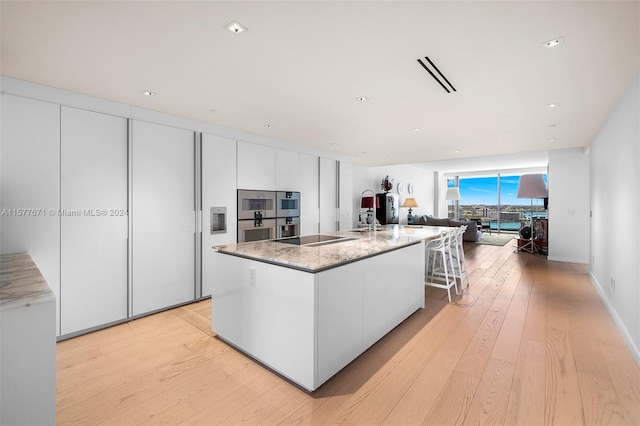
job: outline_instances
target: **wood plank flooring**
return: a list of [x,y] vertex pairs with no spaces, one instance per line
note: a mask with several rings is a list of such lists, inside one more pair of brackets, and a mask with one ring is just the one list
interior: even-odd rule
[[418,311],[312,394],[305,392],[216,339],[210,330],[210,301],[199,302],[58,343],[57,348],[57,424],[110,425],[149,424],[342,424],[346,425],[413,424],[569,425],[640,424],[640,371],[590,281],[585,265],[548,262],[545,258],[525,253],[514,253],[510,243],[503,247],[472,244],[465,246],[471,286],[449,304],[445,290],[425,288],[426,308]]

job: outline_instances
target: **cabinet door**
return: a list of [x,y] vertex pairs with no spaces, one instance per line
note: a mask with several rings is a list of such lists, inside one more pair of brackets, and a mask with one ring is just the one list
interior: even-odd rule
[[[203,210],[202,219],[202,297],[210,296],[213,284],[213,251],[212,246],[217,245],[235,243],[237,239],[237,204],[236,181],[236,141],[218,136],[202,134],[202,206]],[[226,232],[211,234],[211,207],[226,207]]]
[[318,233],[319,229],[319,200],[318,198],[319,184],[318,180],[319,176],[319,161],[317,156],[305,154],[300,154],[300,172],[299,174],[301,198],[300,202],[301,206],[300,219],[301,224],[300,229],[301,235],[306,235]]
[[127,155],[127,121],[123,118],[71,108],[61,107],[61,209],[65,213],[61,218],[61,324],[61,333],[66,334],[123,319],[127,317]]
[[341,160],[338,164],[339,170],[339,183],[338,187],[340,204],[339,207],[339,224],[340,230],[345,230],[354,228],[355,221],[353,215],[353,207],[354,203],[353,196],[353,179],[352,164]]
[[196,242],[195,223],[195,141],[193,132],[134,120],[133,127],[133,209],[133,281],[132,286],[133,314],[138,315],[189,301],[195,299],[195,246]]
[[[0,219],[2,234],[2,253],[29,252],[56,297],[57,313],[56,333],[60,334],[59,316],[60,308],[60,218],[58,214],[60,206],[60,109],[59,105],[3,94],[1,109],[1,187],[1,208],[7,211]],[[21,214],[19,209],[32,209],[28,215]]]
[[320,175],[319,182],[320,204],[320,232],[331,232],[337,230],[337,223],[338,219],[337,212],[337,161],[320,157]]
[[300,191],[300,181],[299,177],[300,169],[300,153],[281,149],[276,149],[276,184],[275,189],[278,191]]
[[237,141],[237,179],[238,189],[259,190],[276,190],[276,148],[240,141]]

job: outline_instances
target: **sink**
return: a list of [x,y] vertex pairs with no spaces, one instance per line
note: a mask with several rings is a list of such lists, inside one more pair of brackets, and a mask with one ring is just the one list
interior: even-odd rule
[[[359,228],[355,229],[349,230],[349,232],[357,232],[361,233],[365,232],[369,232],[371,231],[367,228]],[[385,229],[381,227],[377,227],[376,229],[377,231],[381,231]]]

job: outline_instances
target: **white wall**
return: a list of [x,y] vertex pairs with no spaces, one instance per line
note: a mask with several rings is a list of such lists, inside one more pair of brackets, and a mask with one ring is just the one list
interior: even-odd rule
[[[639,270],[640,252],[637,233],[637,216],[640,205],[640,174],[638,165],[640,164],[640,72],[610,115],[607,121],[592,144],[590,151],[590,193],[592,217],[590,225],[591,237],[591,257],[590,271],[593,279],[604,301],[635,356],[636,360],[640,365],[640,307]],[[611,285],[611,280],[615,280],[615,286]]]
[[549,151],[549,170],[548,174],[549,190],[549,246],[548,260],[584,263],[589,263],[589,155],[581,148],[567,149]]
[[[361,212],[360,205],[361,192],[366,189],[371,189],[378,193],[383,192],[381,188],[381,182],[384,177],[388,175],[390,179],[393,179],[393,186],[392,193],[398,194],[397,189],[398,183],[402,183],[404,187],[404,191],[399,195],[400,206],[406,197],[414,197],[419,207],[413,209],[413,215],[434,215],[433,207],[434,203],[433,196],[433,172],[417,166],[408,164],[401,165],[383,166],[369,168],[357,166],[353,167],[354,220],[357,222],[359,213]],[[408,208],[404,208],[400,207],[399,220],[399,224],[407,224]],[[413,184],[414,190],[413,194],[408,194],[408,183]]]

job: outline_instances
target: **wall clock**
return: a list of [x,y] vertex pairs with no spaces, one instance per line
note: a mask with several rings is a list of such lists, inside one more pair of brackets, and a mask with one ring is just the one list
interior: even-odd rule
[[402,193],[404,189],[404,187],[402,183],[398,183],[397,186],[397,191],[398,193]]
[[413,184],[409,183],[407,189],[409,194],[412,194],[414,190]]

